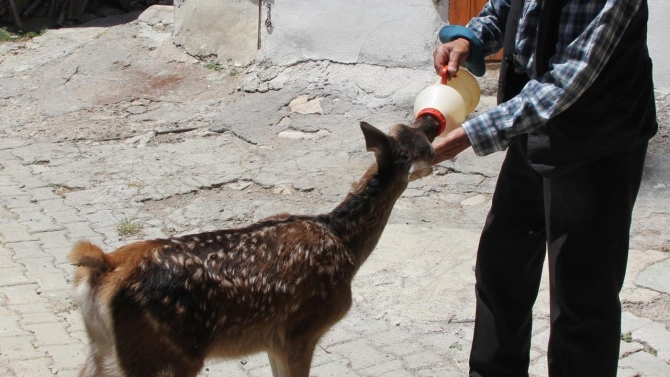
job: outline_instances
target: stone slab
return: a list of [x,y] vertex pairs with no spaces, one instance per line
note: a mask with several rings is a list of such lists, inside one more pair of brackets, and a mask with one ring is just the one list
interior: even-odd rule
[[645,318],[640,318],[629,312],[625,311],[622,312],[621,331],[623,333],[632,332],[637,330],[654,322]]
[[637,352],[619,361],[619,366],[625,368],[631,368],[638,373],[643,376],[655,377],[670,376],[670,365],[669,365],[658,358],[646,352]]
[[667,330],[664,324],[660,323],[652,323],[632,332],[632,336],[634,340],[644,342],[656,350],[658,358],[670,362],[670,331]]
[[642,271],[638,276],[636,283],[641,286],[649,288],[662,293],[670,294],[670,258],[663,261],[653,264]]
[[28,227],[22,224],[13,223],[5,224],[0,223],[0,234],[3,238],[6,243],[12,243],[30,241],[35,241],[40,239],[37,236],[33,235],[28,232]]
[[329,347],[329,351],[336,353],[344,357],[350,362],[353,369],[356,370],[366,368],[393,360],[394,358],[392,355],[384,354],[369,346],[366,340],[361,339],[351,342]]
[[2,337],[2,351],[0,354],[0,363],[16,360],[22,360],[34,358],[39,358],[44,356],[43,352],[37,350],[33,344],[35,340],[32,335],[19,335],[21,336]]

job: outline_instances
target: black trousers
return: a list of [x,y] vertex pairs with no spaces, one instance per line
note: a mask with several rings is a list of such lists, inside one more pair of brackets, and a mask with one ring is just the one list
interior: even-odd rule
[[476,293],[477,299],[475,329],[470,358],[470,377],[528,377],[532,308],[538,292],[545,255],[549,256],[551,311],[551,331],[548,351],[549,377],[616,377],[620,339],[621,306],[618,296],[623,284],[627,261],[632,210],[640,185],[647,142],[631,150],[613,154],[575,169],[558,177],[544,178],[528,164],[522,142],[517,142],[508,151],[499,176],[490,211],[481,236],[476,265]]

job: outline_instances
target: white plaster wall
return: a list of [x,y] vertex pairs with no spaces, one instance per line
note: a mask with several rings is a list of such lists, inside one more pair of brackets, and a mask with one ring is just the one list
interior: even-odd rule
[[430,65],[437,33],[443,22],[437,12],[433,0],[336,0],[275,0],[272,9],[272,19],[274,27],[270,32],[263,26],[263,48],[260,58],[282,66],[305,60],[328,60],[344,63],[365,63],[389,66],[421,67]]
[[258,4],[257,0],[174,0],[175,25],[174,36],[175,43],[184,47],[189,54],[200,56],[216,55],[218,60],[224,62],[228,61],[247,64],[253,60],[257,52]]
[[[306,60],[327,60],[343,63],[364,63],[388,66],[421,67],[430,67],[437,32],[444,23],[436,9],[435,0],[265,0],[263,6],[261,35],[263,48],[257,52],[258,0],[175,0],[175,40],[190,53],[203,56],[216,54],[219,60],[247,64],[255,60],[266,61],[279,65],[287,65]],[[264,22],[267,16],[267,3],[272,4],[272,28],[266,28]],[[443,14],[446,0],[439,7]]]
[[648,44],[651,56],[654,63],[654,75],[655,87],[657,91],[665,94],[670,93],[670,43],[668,40],[670,33],[670,1],[666,0],[649,0],[650,15],[649,19]]

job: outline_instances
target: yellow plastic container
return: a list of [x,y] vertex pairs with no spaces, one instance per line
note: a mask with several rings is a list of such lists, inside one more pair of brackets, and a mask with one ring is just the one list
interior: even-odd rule
[[481,94],[480,88],[477,81],[472,74],[465,70],[460,69],[456,77],[449,78],[446,66],[442,72],[442,76],[436,76],[431,85],[422,91],[416,98],[414,108],[414,113],[416,118],[426,115],[432,116],[440,121],[442,131],[439,136],[444,136],[459,126],[476,107],[479,102]]

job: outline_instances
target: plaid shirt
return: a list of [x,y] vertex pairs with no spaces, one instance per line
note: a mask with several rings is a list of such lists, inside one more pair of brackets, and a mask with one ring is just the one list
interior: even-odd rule
[[[540,77],[533,77],[516,97],[464,122],[463,127],[476,154],[481,156],[506,149],[516,135],[532,132],[541,127],[550,119],[571,106],[593,82],[606,64],[630,21],[636,13],[642,0],[568,0],[562,9],[559,24],[559,36],[555,55],[550,59],[548,72]],[[481,39],[485,55],[490,55],[498,51],[503,45],[504,31],[511,0],[489,0],[479,15],[466,25]],[[537,31],[540,9],[538,0],[525,0],[515,41],[514,68],[518,73],[531,71],[537,39]]]

